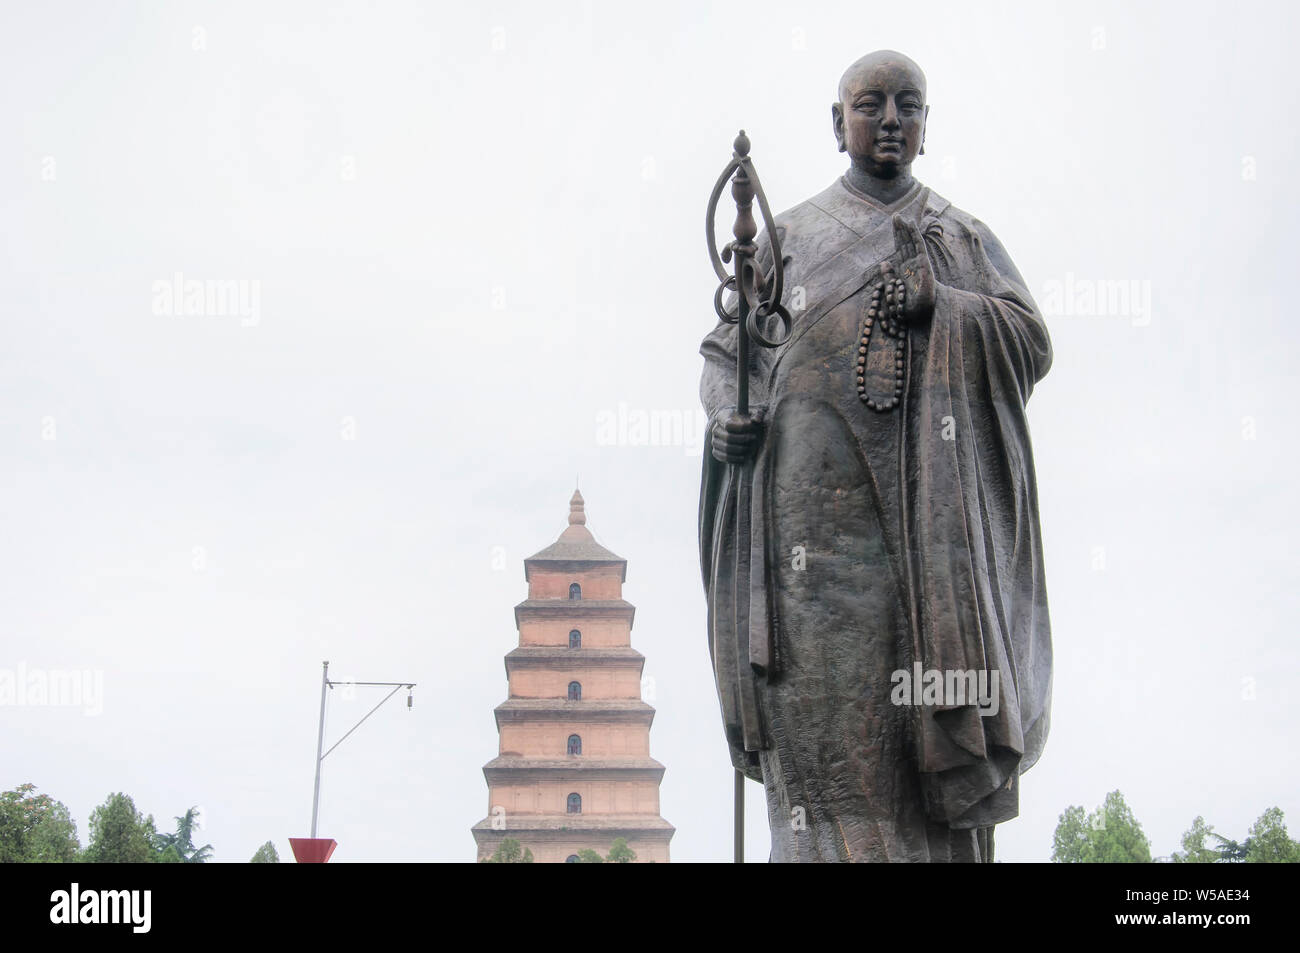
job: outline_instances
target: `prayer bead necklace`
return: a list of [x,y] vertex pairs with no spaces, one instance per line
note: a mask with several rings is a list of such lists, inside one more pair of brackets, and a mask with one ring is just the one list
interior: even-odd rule
[[[890,411],[901,402],[904,384],[907,332],[902,320],[906,295],[906,285],[898,278],[890,278],[875,285],[864,321],[861,341],[858,351],[856,378],[859,397],[871,409],[882,413]],[[866,382],[866,369],[868,349],[873,327],[878,317],[884,333],[895,340],[895,387],[893,397],[880,403],[867,395]]]

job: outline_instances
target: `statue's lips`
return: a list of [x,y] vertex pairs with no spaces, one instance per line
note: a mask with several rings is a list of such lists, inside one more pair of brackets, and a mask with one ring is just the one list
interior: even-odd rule
[[876,145],[882,148],[895,147],[901,148],[903,144],[902,139],[878,139]]

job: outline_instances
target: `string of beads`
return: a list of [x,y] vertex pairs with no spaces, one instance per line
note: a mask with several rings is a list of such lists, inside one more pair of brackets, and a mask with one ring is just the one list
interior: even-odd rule
[[[864,321],[856,367],[856,380],[859,397],[870,409],[883,413],[893,410],[901,402],[904,385],[907,333],[902,317],[906,298],[906,285],[898,278],[889,278],[874,287]],[[893,396],[881,402],[868,395],[866,385],[866,368],[868,349],[873,329],[877,323],[887,336],[894,340],[895,356],[895,386]]]

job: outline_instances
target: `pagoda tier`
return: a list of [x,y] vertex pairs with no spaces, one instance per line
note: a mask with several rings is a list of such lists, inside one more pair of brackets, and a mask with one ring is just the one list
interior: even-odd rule
[[627,561],[599,545],[587,528],[583,498],[576,491],[570,502],[569,525],[556,542],[524,561],[528,595],[514,610],[520,645],[504,656],[509,696],[494,712],[499,735],[499,755],[483,768],[489,791],[489,814],[472,828],[480,859],[488,859],[507,836],[530,850],[536,862],[572,862],[586,848],[607,856],[615,839],[623,837],[641,862],[667,862],[674,828],[660,816],[659,787],[665,767],[650,757],[649,734],[655,710],[640,697],[644,657],[630,645],[635,608],[621,597]]

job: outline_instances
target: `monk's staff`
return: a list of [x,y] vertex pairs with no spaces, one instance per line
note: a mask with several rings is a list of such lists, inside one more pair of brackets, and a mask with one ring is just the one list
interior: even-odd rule
[[[736,413],[745,418],[749,413],[750,342],[765,348],[777,348],[790,337],[791,317],[781,303],[784,276],[781,250],[771,210],[749,154],[750,142],[742,129],[734,141],[734,154],[713,187],[706,214],[706,234],[711,263],[720,282],[714,296],[714,309],[721,321],[737,326]],[[771,660],[771,646],[766,638],[750,643],[752,500],[753,461],[749,459],[734,465],[736,548],[734,614],[740,678],[746,678],[746,670],[765,675]],[[732,240],[719,254],[715,235],[717,206],[723,189],[730,178],[737,211]],[[744,773],[736,771],[734,781],[734,862],[743,864],[744,796]],[[751,207],[756,196],[773,260],[772,282],[765,282],[757,267],[757,226]],[[777,339],[767,338],[762,330],[772,316],[779,320],[783,331]],[[735,295],[735,312],[729,311],[724,298],[729,290]],[[742,710],[747,705],[742,690]],[[756,720],[756,710],[747,714]],[[734,265],[730,274],[724,266]]]

